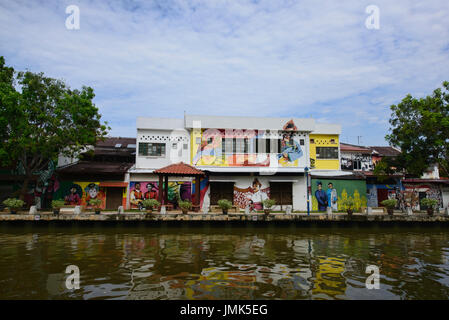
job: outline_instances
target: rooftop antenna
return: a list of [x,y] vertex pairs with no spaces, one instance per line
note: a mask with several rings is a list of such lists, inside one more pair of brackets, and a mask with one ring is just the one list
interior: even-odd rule
[[362,136],[357,136],[358,145],[360,146],[360,143]]

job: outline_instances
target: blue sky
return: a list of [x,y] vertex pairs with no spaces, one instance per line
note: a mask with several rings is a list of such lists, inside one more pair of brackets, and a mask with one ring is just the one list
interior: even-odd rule
[[[92,86],[96,93],[95,103],[112,128],[111,136],[135,136],[136,116],[182,117],[184,111],[191,114],[300,117],[312,117],[322,122],[342,124],[342,142],[357,143],[357,136],[362,136],[361,143],[367,145],[385,145],[384,137],[388,130],[389,106],[398,102],[408,93],[418,97],[429,94],[445,80],[449,80],[449,4],[447,0],[411,1],[279,1],[271,0],[249,1],[183,1],[167,0],[127,1],[1,0],[0,5],[0,54],[5,56],[7,64],[21,70],[41,71],[52,77],[64,79],[71,87]],[[77,5],[80,9],[80,30],[68,30],[65,26],[67,5]],[[366,29],[365,21],[369,15],[364,10],[370,4],[380,8],[380,30]]]

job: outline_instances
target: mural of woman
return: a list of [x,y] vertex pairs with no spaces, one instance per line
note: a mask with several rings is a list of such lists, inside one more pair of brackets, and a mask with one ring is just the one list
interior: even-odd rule
[[263,208],[263,201],[267,199],[268,199],[268,197],[266,193],[261,191],[260,189],[262,185],[258,180],[259,179],[255,178],[252,184],[252,189],[253,193],[250,198],[255,209],[256,210],[262,210]]
[[81,203],[82,190],[80,186],[76,184],[73,184],[70,189],[70,191],[69,195],[65,196],[64,200],[67,205],[80,205]]
[[285,133],[283,136],[281,144],[281,152],[282,153],[278,154],[278,159],[287,162],[293,162],[301,157],[303,154],[302,150],[300,146],[297,141],[294,140],[291,133]]
[[93,199],[98,199],[102,201],[103,203],[105,200],[105,195],[100,189],[99,185],[95,183],[89,183],[84,190],[86,194],[85,201],[84,200],[85,205],[89,205],[89,201]]

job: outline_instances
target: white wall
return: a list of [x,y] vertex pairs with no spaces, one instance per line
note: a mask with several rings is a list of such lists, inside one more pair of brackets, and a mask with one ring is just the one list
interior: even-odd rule
[[449,186],[444,186],[446,187],[442,187],[442,192],[443,206],[444,208],[448,208],[449,206]]
[[[295,179],[299,181],[292,184],[293,202],[293,210],[304,211],[308,210],[307,209],[307,186],[306,177],[302,176],[299,176]],[[309,198],[310,204],[310,210],[312,210],[312,194]]]
[[[137,135],[136,158],[136,168],[139,169],[145,168],[150,169],[157,169],[173,163],[181,162],[190,163],[190,138],[189,133],[186,129],[164,130],[138,129]],[[166,143],[166,151],[165,156],[158,157],[148,156],[139,156],[139,142],[156,143]],[[174,144],[176,144],[176,148],[174,148]],[[184,145],[186,145],[186,149],[184,149]]]

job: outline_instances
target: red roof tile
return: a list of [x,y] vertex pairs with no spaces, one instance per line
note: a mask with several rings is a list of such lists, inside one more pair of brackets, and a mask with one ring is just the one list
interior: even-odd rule
[[181,163],[172,164],[162,168],[155,170],[154,173],[159,174],[163,174],[184,175],[204,175],[204,172],[190,165],[180,162]]

